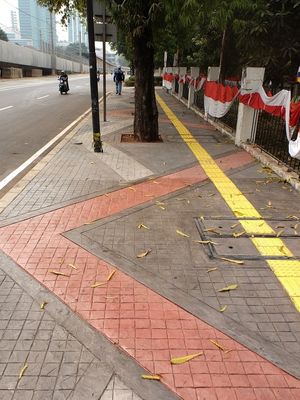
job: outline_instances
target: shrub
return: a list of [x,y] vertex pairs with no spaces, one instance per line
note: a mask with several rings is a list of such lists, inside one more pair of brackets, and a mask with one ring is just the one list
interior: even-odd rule
[[133,87],[135,83],[135,76],[133,75],[131,76],[124,81],[124,85],[128,87]]

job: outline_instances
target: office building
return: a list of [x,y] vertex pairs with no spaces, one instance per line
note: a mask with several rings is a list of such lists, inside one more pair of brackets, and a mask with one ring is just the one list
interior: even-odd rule
[[50,52],[52,47],[56,45],[56,32],[55,15],[50,13],[47,8],[39,6],[36,0],[18,0],[19,16],[21,38],[23,39],[32,40],[33,47],[45,52]]

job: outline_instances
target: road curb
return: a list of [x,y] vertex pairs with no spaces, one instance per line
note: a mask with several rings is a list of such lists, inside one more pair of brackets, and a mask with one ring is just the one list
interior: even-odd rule
[[[9,205],[26,186],[39,172],[49,161],[44,158],[49,155],[51,159],[78,131],[74,129],[79,126],[80,123],[84,123],[85,119],[89,116],[92,110],[91,107],[82,114],[57,135],[20,166],[0,182],[0,215],[5,208]],[[103,100],[103,96],[99,100],[100,104]],[[107,97],[109,96],[111,92],[107,92]]]

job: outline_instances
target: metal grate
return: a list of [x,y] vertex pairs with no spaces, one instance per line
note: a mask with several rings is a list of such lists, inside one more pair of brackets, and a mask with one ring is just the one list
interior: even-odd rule
[[288,141],[286,135],[285,122],[279,117],[274,116],[262,110],[256,111],[253,126],[255,132],[255,125],[256,127],[256,133],[255,138],[252,131],[251,141],[258,145],[262,150],[271,155],[279,161],[285,164],[297,173],[300,174],[300,160],[291,157],[288,152]]
[[175,85],[174,89],[176,94],[178,94],[179,88],[179,83],[177,79],[175,79]]
[[[294,257],[269,255],[265,256],[258,254],[257,250],[250,240],[252,237],[259,238],[273,238],[277,237],[276,233],[270,234],[245,233],[239,237],[233,237],[232,225],[238,225],[239,221],[243,220],[247,221],[252,220],[258,220],[255,218],[235,218],[223,216],[225,217],[208,217],[194,218],[201,240],[208,243],[203,247],[210,258],[215,258],[219,259],[226,258],[241,260],[300,260],[300,255],[294,255]],[[298,249],[299,235],[294,233],[294,229],[289,225],[295,220],[289,219],[260,218],[259,221],[266,221],[276,232],[275,227],[279,224],[284,225],[286,233],[282,234],[280,237],[290,244],[293,248]],[[299,254],[299,250],[295,251]]]
[[234,131],[236,131],[236,129],[238,114],[239,101],[238,96],[233,102],[230,108],[226,114],[222,117],[218,119],[220,121],[229,127]]
[[198,108],[202,111],[204,111],[204,90],[201,89],[201,90],[195,92],[194,102],[197,108]]
[[184,83],[183,86],[182,97],[187,100],[188,100],[189,90],[189,85],[188,83]]

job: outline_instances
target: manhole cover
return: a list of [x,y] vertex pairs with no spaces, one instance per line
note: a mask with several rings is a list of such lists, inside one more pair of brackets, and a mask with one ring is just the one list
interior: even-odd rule
[[[300,236],[297,231],[297,225],[292,219],[270,219],[240,218],[238,219],[230,217],[203,217],[194,219],[202,241],[210,241],[205,247],[205,250],[210,258],[228,258],[242,260],[259,260],[268,259],[285,260],[290,259],[295,260],[300,258],[299,240]],[[270,255],[264,256],[259,254],[257,249],[250,239],[253,238],[278,238],[283,239],[285,244],[291,251],[294,255],[293,257],[281,256],[274,256]],[[275,233],[274,234],[264,235],[245,233],[243,228],[240,224],[240,220],[247,221],[266,221]]]

